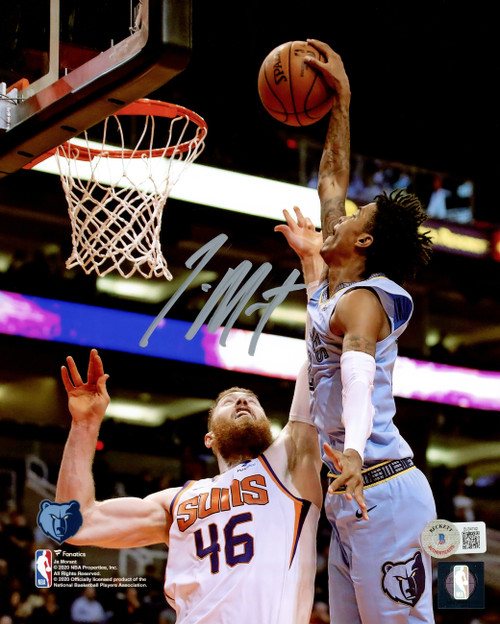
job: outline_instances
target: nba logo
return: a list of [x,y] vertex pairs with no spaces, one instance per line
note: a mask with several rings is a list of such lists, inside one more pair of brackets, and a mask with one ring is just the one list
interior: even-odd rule
[[40,549],[41,550],[36,550],[35,557],[35,585],[39,588],[50,588],[52,585],[52,551]]

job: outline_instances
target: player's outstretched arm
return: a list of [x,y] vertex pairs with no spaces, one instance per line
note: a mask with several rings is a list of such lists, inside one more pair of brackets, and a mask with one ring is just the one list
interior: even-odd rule
[[349,182],[350,160],[350,126],[349,122],[350,88],[349,81],[341,57],[331,49],[329,45],[314,39],[306,40],[326,57],[326,62],[308,56],[304,57],[307,63],[322,73],[326,81],[335,91],[328,129],[319,169],[318,188],[321,204],[321,215],[322,231],[324,239],[332,234],[333,228],[341,216],[345,215],[345,203]]
[[67,358],[68,368],[62,367],[62,380],[68,396],[68,404],[72,419],[71,429],[64,449],[57,485],[56,502],[78,500],[83,518],[83,525],[75,536],[67,541],[73,544],[123,548],[163,542],[167,542],[169,523],[168,505],[169,491],[145,499],[125,498],[96,502],[92,470],[93,459],[100,426],[109,402],[106,384],[108,376],[104,373],[102,361],[94,348],[90,355],[86,382],[83,381],[73,358]]
[[320,476],[321,466],[321,458],[317,431],[310,417],[309,404],[310,397],[306,361],[299,371],[296,382],[292,404],[290,408],[289,421],[283,432],[287,449],[288,467],[293,483],[302,496],[314,503],[321,509],[323,495]]
[[67,366],[61,368],[62,379],[68,398],[68,405],[72,418],[71,429],[65,447],[58,480],[56,496],[58,501],[78,500],[82,511],[94,502],[94,485],[92,477],[92,466],[96,444],[102,420],[109,402],[109,397],[106,387],[106,381],[108,376],[104,374],[103,365],[97,352],[94,348],[90,354],[86,382],[84,382],[72,357],[67,357]]

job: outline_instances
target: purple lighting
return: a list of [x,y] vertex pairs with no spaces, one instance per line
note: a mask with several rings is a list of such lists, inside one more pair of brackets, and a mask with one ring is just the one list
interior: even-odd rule
[[[189,322],[166,318],[160,322],[146,347],[140,347],[139,341],[153,320],[152,316],[130,312],[0,291],[0,333],[28,338],[80,345],[161,358],[276,378],[293,380],[306,356],[305,344],[302,340],[269,334],[261,334],[255,355],[249,355],[248,348],[252,335],[252,331],[233,329],[229,332],[226,346],[221,346],[219,340],[223,327],[212,333],[204,325],[190,341],[185,338],[191,326]],[[402,357],[397,358],[394,373],[394,394],[399,397],[448,404],[466,408],[500,411],[500,373],[456,367]]]

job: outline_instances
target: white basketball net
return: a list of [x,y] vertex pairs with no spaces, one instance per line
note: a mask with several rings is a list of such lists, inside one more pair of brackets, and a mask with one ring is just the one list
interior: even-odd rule
[[[120,118],[116,115],[105,120],[102,144],[91,143],[85,131],[83,140],[75,140],[58,148],[56,156],[72,226],[72,252],[65,265],[69,269],[80,265],[88,275],[94,270],[98,276],[103,276],[116,269],[126,279],[137,272],[145,278],[160,277],[173,279],[161,250],[160,235],[163,210],[171,190],[187,167],[203,150],[206,131],[184,115],[172,118],[166,144],[162,150],[162,156],[173,149],[169,157],[152,157],[155,122],[154,115],[143,116],[144,126],[135,148],[126,150]],[[108,125],[111,120],[117,123],[122,153],[120,158],[110,158],[106,138]],[[75,156],[97,146],[101,153],[92,159],[78,160]],[[139,149],[144,150],[144,144],[150,146],[140,158],[131,158]],[[178,146],[190,140],[188,150],[181,151]],[[188,132],[193,135],[191,142]]]

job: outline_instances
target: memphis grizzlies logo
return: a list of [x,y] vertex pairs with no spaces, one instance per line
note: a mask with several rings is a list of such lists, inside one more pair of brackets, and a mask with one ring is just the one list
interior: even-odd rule
[[412,607],[416,605],[425,589],[425,571],[422,559],[422,555],[418,550],[413,557],[407,561],[394,563],[390,562],[383,563],[382,570],[384,574],[382,581],[382,586],[383,590],[392,600]]
[[60,544],[77,533],[83,522],[83,518],[80,509],[79,503],[75,500],[65,503],[60,503],[52,502],[46,499],[41,502],[37,520],[38,525],[45,535],[54,540]]

